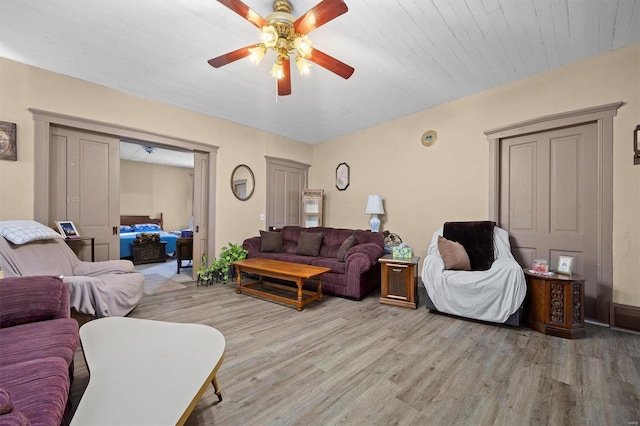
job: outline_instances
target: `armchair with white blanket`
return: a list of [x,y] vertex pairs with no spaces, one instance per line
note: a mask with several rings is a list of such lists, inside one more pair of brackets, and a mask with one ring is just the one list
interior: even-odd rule
[[136,271],[131,261],[125,260],[113,260],[98,262],[85,262],[80,260],[65,242],[63,237],[48,227],[37,222],[28,220],[16,220],[14,221],[0,221],[0,262],[6,276],[30,276],[43,275],[62,276],[70,291],[70,306],[78,312],[96,318],[111,316],[125,316],[134,308],[143,296],[144,286],[144,276]]
[[[426,308],[440,312],[477,320],[514,325],[520,325],[520,309],[526,295],[526,282],[522,267],[517,262],[511,252],[508,232],[498,227],[492,222],[450,222],[434,233],[423,266],[421,277],[427,292]],[[464,226],[471,225],[471,230],[465,238],[452,238],[446,241],[447,233],[443,231],[451,224]],[[487,243],[489,258],[480,260],[483,265],[478,266],[477,253],[482,251],[483,238]],[[450,256],[451,250],[456,251],[463,259],[458,259],[454,262]],[[484,235],[473,236],[478,224],[482,226]],[[440,250],[445,251],[446,263]]]

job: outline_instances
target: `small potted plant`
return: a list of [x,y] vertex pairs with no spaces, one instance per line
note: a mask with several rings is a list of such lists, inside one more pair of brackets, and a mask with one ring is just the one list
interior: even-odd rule
[[232,267],[231,262],[245,259],[248,253],[249,252],[240,245],[229,242],[221,251],[220,257],[216,263],[218,264],[221,277],[225,282],[230,278],[234,278],[236,275],[235,267]]

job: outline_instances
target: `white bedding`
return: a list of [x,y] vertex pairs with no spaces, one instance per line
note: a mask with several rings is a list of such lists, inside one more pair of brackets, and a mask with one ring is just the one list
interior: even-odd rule
[[526,295],[526,285],[525,278],[522,268],[513,257],[510,248],[508,232],[498,227],[494,227],[494,248],[495,260],[490,269],[485,271],[461,271],[445,270],[443,261],[438,251],[437,244],[438,235],[442,235],[442,229],[437,230],[433,235],[423,267],[421,276],[427,293],[438,311],[478,320],[502,323],[511,315],[519,309]]

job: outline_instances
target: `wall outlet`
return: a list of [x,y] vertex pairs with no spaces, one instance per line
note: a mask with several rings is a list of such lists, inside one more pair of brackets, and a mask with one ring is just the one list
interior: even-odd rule
[[261,221],[265,221],[265,214],[260,214],[260,219]]

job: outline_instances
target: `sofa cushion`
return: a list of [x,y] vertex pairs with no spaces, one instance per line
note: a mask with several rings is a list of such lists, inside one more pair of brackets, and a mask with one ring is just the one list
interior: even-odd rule
[[64,284],[60,278],[44,276],[34,277],[11,277],[3,280],[2,296],[0,300],[0,328],[50,319],[55,317],[59,310],[61,303]]
[[261,241],[261,252],[272,253],[279,253],[283,251],[283,244],[282,235],[280,232],[266,231],[260,231]]
[[9,412],[13,411],[13,404],[11,400],[10,394],[6,389],[2,388],[0,388],[0,415],[9,413]]
[[351,235],[343,242],[339,248],[337,255],[337,258],[339,262],[344,262],[347,251],[353,247],[358,244],[358,240],[356,236],[357,235]]
[[[340,262],[337,258],[333,257],[329,258],[330,257],[318,257],[314,259],[310,264],[314,266],[326,267],[331,268],[331,272],[340,274],[344,274],[346,271],[346,266],[345,262]],[[323,276],[323,283],[324,281],[324,274]]]
[[298,242],[298,246],[296,252],[297,255],[301,255],[317,257],[320,253],[321,244],[322,246],[323,233],[315,232],[301,232],[299,236]]
[[451,241],[455,241],[461,244],[465,249],[468,254],[472,271],[485,270],[489,270],[494,261],[493,230],[495,226],[495,222],[489,221],[476,221],[474,222],[445,222],[443,229],[443,237]]
[[[2,377],[2,386],[10,392],[15,411],[4,416],[11,416],[17,412],[23,413],[31,424],[52,425],[62,424],[67,402],[70,384],[68,364],[61,358],[49,357],[0,367],[0,377]],[[5,417],[0,417],[4,423]]]
[[5,426],[28,426],[32,425],[23,413],[18,411],[14,411],[0,416],[0,425]]
[[3,366],[45,357],[57,357],[62,359],[70,366],[78,344],[78,324],[76,320],[71,318],[65,318],[31,323],[0,329],[0,366]]
[[464,248],[460,243],[448,240],[442,236],[438,236],[438,250],[447,270],[461,270],[470,271],[470,260]]

